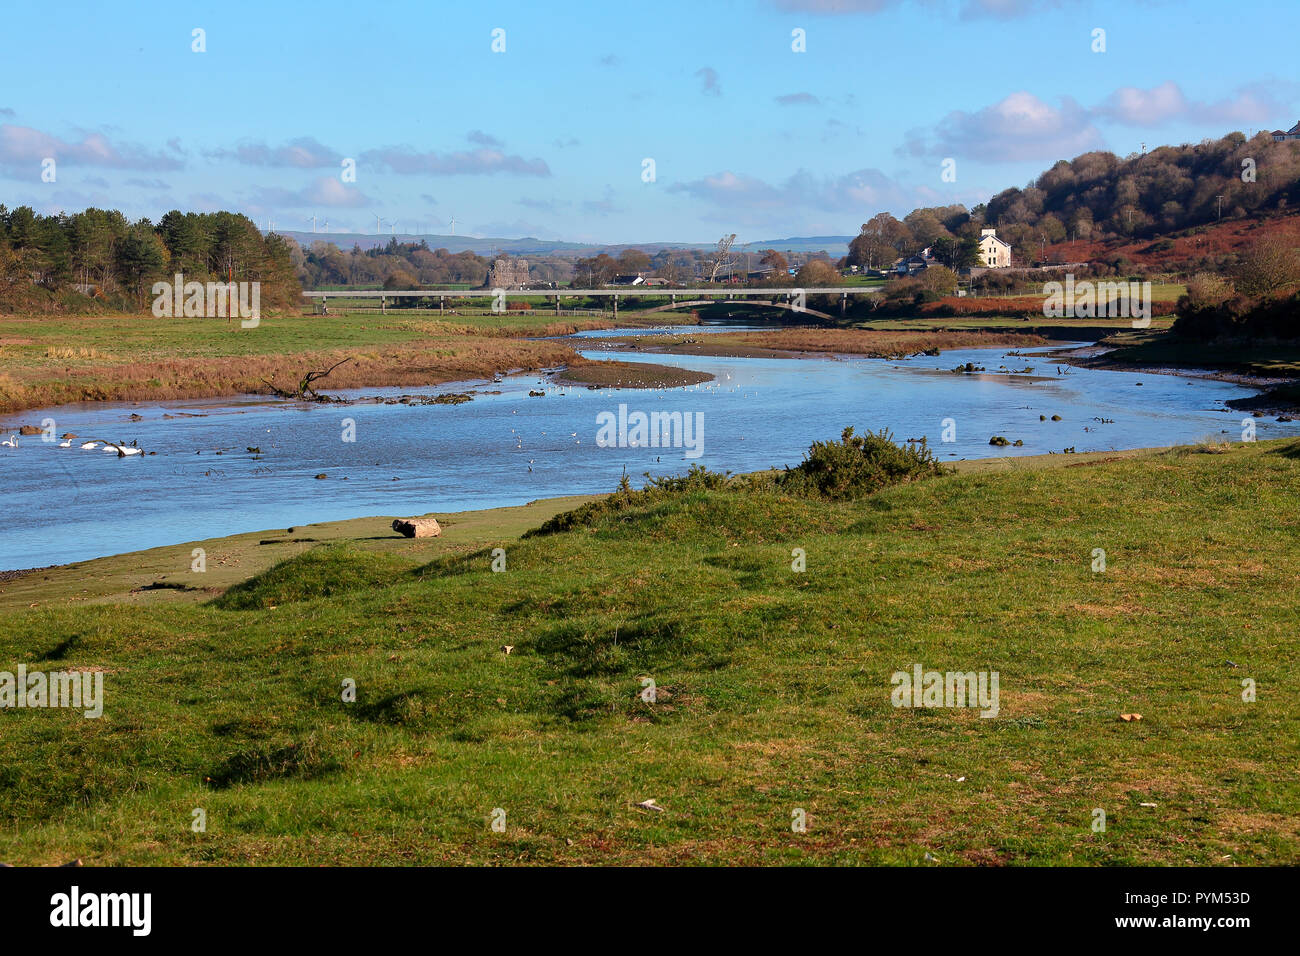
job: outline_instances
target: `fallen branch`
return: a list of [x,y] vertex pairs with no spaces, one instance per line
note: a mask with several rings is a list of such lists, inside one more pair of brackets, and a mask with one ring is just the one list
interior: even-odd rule
[[326,370],[309,372],[299,384],[299,393],[304,399],[311,395],[311,400],[321,400],[321,396],[317,394],[311,386],[315,382],[327,376],[339,367],[353,358],[347,357]]
[[309,371],[300,381],[296,392],[291,392],[280,388],[267,379],[262,379],[265,385],[278,397],[292,400],[325,402],[330,400],[328,396],[321,395],[312,387],[314,383],[326,377],[339,367],[353,358],[347,357],[329,368],[324,370]]

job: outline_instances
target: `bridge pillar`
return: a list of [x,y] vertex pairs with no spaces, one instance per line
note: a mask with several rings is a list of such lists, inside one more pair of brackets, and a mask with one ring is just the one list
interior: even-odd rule
[[381,296],[381,314],[386,314],[386,296]]
[[618,295],[616,294],[612,296],[613,302],[613,315],[616,320],[618,313]]
[[561,297],[557,294],[555,297],[555,312],[557,317],[561,315]]
[[445,296],[439,296],[439,309],[440,315],[445,314]]
[[847,310],[847,302],[848,296],[847,292],[843,292],[841,298],[840,309],[841,315],[846,314]]

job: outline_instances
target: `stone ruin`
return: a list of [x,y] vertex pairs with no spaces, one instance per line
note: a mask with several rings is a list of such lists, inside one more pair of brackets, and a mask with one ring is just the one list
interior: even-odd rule
[[529,265],[526,259],[498,258],[489,265],[485,288],[517,289],[525,287],[529,281]]

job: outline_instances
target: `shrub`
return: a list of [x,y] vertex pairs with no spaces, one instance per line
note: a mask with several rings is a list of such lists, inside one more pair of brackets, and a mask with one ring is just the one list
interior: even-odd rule
[[686,475],[653,478],[646,474],[647,483],[640,491],[633,489],[625,472],[615,492],[605,498],[585,504],[574,510],[558,514],[523,536],[530,537],[562,532],[578,527],[591,527],[601,519],[637,506],[647,505],[666,498],[698,492],[722,490],[733,480],[729,475],[711,471],[698,464],[692,464]]
[[711,471],[695,463],[685,475],[650,478],[641,490],[634,490],[625,472],[616,490],[607,497],[557,515],[523,535],[527,538],[592,527],[633,508],[655,504],[666,500],[723,491],[769,496],[773,492],[808,498],[845,500],[863,497],[889,485],[947,473],[949,469],[935,460],[924,439],[899,446],[887,430],[855,437],[853,427],[847,427],[840,442],[814,442],[800,465],[773,476],[769,473],[735,476]]
[[785,471],[777,480],[778,489],[791,493],[840,500],[864,497],[890,485],[946,473],[947,469],[936,460],[924,440],[898,445],[887,430],[856,436],[851,426],[845,429],[839,442],[814,442],[800,466]]

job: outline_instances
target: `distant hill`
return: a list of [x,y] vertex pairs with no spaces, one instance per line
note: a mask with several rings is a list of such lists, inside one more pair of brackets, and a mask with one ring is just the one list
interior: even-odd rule
[[[486,256],[499,252],[518,256],[539,255],[574,257],[589,257],[604,251],[615,256],[624,249],[638,248],[652,255],[665,248],[702,249],[712,248],[714,243],[658,241],[611,244],[599,244],[540,239],[531,237],[519,238],[481,237],[442,235],[336,233],[315,233],[303,231],[280,231],[280,235],[293,239],[305,248],[318,241],[332,243],[344,252],[358,246],[363,250],[385,246],[394,238],[400,243],[425,242],[430,249],[446,248],[451,253],[467,251]],[[770,248],[785,252],[810,252],[825,251],[835,259],[846,254],[851,236],[827,236],[823,237],[797,237],[749,242],[743,247],[753,253]]]

